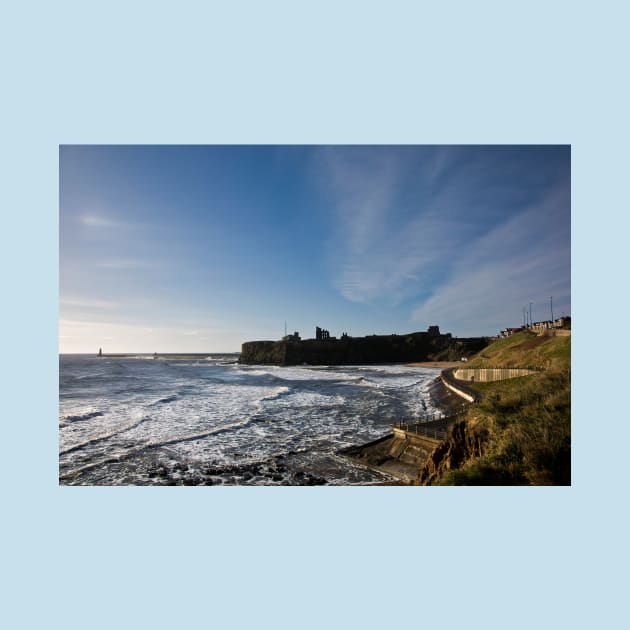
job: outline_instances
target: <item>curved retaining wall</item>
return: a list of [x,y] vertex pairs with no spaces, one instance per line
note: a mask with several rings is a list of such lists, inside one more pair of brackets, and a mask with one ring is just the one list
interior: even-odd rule
[[456,379],[464,381],[486,382],[503,380],[530,375],[540,370],[533,368],[458,368],[454,370],[453,375]]
[[467,402],[472,403],[481,400],[481,395],[476,391],[465,384],[465,382],[459,380],[454,376],[455,368],[448,368],[441,372],[440,378],[446,387],[462,398],[464,398]]

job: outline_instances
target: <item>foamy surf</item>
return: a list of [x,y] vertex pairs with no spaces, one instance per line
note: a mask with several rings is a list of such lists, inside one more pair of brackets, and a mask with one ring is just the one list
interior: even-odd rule
[[274,366],[244,366],[212,359],[212,354],[192,362],[189,357],[156,361],[130,357],[108,358],[107,362],[88,357],[61,357],[60,368],[59,462],[61,482],[70,484],[149,485],[195,484],[315,485],[320,483],[358,485],[383,482],[383,477],[334,456],[340,448],[370,441],[389,432],[392,423],[402,418],[412,418],[432,410],[429,388],[437,372],[402,366],[297,366],[286,368]]

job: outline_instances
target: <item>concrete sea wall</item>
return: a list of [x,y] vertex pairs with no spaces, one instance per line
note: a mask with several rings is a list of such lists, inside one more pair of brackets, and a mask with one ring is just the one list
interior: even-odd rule
[[533,368],[458,368],[453,371],[453,376],[459,380],[471,382],[487,382],[503,380],[529,375],[538,371]]

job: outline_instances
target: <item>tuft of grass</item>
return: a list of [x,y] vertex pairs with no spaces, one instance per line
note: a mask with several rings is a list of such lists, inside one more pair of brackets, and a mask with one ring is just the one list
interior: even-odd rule
[[452,470],[446,473],[441,480],[440,485],[452,486],[471,485],[477,486],[498,485],[523,485],[527,482],[525,479],[506,468],[497,466],[493,463],[482,458],[460,469]]

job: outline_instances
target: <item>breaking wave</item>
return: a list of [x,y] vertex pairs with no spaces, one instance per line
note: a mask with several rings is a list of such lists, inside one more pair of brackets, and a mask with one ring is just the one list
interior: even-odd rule
[[217,361],[219,355],[208,355],[196,364],[184,359],[138,361],[131,358],[113,358],[107,361],[73,356],[60,364],[59,439],[60,479],[69,484],[157,484],[146,472],[150,463],[160,461],[167,467],[177,461],[193,467],[223,465],[226,471],[281,456],[305,466],[322,466],[325,459],[336,472],[330,472],[329,484],[344,479],[343,464],[332,457],[339,448],[376,439],[390,431],[393,422],[433,409],[428,389],[437,373],[403,366],[247,366]]

